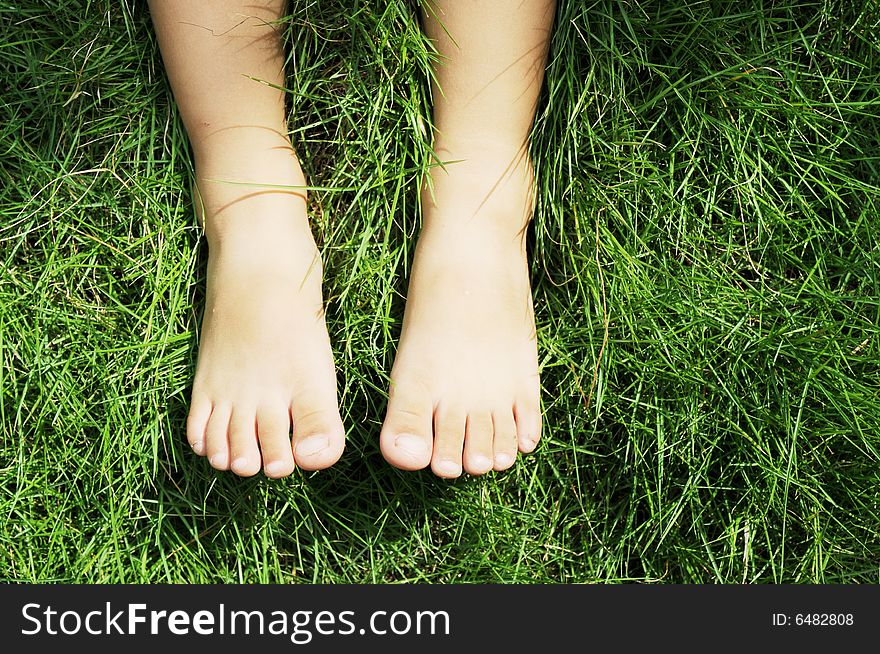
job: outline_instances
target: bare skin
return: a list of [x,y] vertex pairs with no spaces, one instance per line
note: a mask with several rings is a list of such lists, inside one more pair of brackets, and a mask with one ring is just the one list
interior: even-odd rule
[[476,475],[513,466],[518,452],[532,452],[541,433],[540,392],[535,329],[523,232],[533,212],[533,169],[526,154],[528,134],[534,117],[555,7],[553,0],[537,0],[512,7],[503,0],[461,3],[454,0],[438,0],[424,15],[425,28],[445,60],[436,67],[434,150],[446,166],[434,168],[422,194],[424,224],[415,255],[399,349],[392,372],[388,408],[380,439],[383,455],[394,466],[411,471],[429,466],[437,476],[452,478],[465,472]]
[[[446,167],[433,169],[422,196],[425,221],[417,249],[403,329],[381,441],[383,455],[395,466],[412,470],[430,465],[443,478],[510,468],[519,452],[532,452],[540,437],[541,426],[536,342],[523,233],[533,210],[533,172],[525,152],[541,84],[555,1],[537,0],[512,7],[506,0],[436,0],[425,14],[425,28],[445,60],[435,68],[435,152]],[[285,132],[283,85],[283,55],[279,36],[271,24],[283,11],[283,0],[194,2],[150,1],[167,70],[195,153],[198,198],[209,246],[208,297],[187,433],[193,449],[217,467],[248,476],[262,470],[272,478],[287,475],[297,466],[310,469],[328,467],[340,457],[345,440],[337,406],[334,369],[322,313],[320,261],[306,221],[304,178]]]
[[150,6],[165,64],[195,154],[197,210],[203,220],[209,251],[207,298],[186,438],[196,453],[207,457],[213,467],[248,477],[260,471],[273,478],[289,475],[296,466],[312,471],[335,464],[344,449],[344,430],[338,411],[334,365],[323,315],[320,259],[306,216],[305,180],[286,132],[283,94],[265,83],[283,87],[283,52],[280,37],[270,23],[281,16],[285,3],[275,0],[238,0],[178,2],[171,0],[151,0]]

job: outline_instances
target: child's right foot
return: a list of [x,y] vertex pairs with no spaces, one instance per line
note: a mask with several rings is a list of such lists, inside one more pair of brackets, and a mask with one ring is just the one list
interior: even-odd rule
[[[197,190],[203,204],[209,252],[207,298],[187,429],[188,441],[197,454],[207,456],[212,466],[247,477],[262,469],[269,478],[289,475],[296,465],[307,470],[326,468],[337,461],[344,448],[344,431],[337,404],[335,372],[323,313],[320,258],[307,222],[304,190],[259,187],[259,183],[302,187],[306,183],[291,150],[276,147],[267,155],[249,156],[236,147],[234,157],[202,158]],[[218,180],[246,182],[253,186],[230,184]]]

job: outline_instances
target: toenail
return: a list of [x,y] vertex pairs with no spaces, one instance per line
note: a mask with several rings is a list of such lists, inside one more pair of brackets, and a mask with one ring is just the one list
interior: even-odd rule
[[265,465],[265,472],[267,476],[274,477],[278,477],[284,474],[287,470],[286,464],[282,461],[274,461]]
[[209,460],[212,466],[219,468],[224,467],[227,460],[226,454],[218,453],[211,456]]
[[414,435],[404,434],[399,436],[395,440],[395,446],[405,452],[409,455],[415,457],[420,457],[427,453],[427,448],[425,440]]
[[528,437],[522,437],[522,443],[523,447],[529,451],[535,448],[537,442]]
[[204,445],[203,441],[196,441],[190,445],[195,453],[200,455],[204,454]]
[[325,436],[310,436],[299,443],[296,447],[296,454],[302,456],[312,456],[324,450],[329,444],[329,438]]
[[501,468],[505,468],[513,464],[514,458],[510,455],[506,453],[500,453],[495,456],[495,465]]
[[488,458],[481,455],[477,455],[472,458],[472,467],[477,470],[486,471],[492,468],[492,461]]
[[449,460],[440,460],[435,467],[437,472],[445,475],[456,476],[461,473],[461,469],[460,465],[453,461]]
[[246,469],[248,465],[248,459],[245,457],[237,457],[232,463],[230,467],[234,470],[239,470]]

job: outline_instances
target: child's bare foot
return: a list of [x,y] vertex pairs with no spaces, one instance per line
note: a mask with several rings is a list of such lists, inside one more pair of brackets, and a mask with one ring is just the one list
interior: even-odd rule
[[223,156],[199,168],[198,192],[203,203],[209,249],[207,297],[198,362],[187,429],[187,437],[195,453],[207,456],[213,467],[250,477],[262,468],[268,477],[283,477],[293,472],[295,465],[308,470],[328,467],[338,460],[344,447],[344,430],[338,411],[334,365],[322,310],[321,262],[306,219],[305,191],[238,185],[211,180],[230,180],[269,184],[304,186],[305,181],[291,150],[282,148],[269,155],[248,156],[239,150],[233,158]]
[[539,381],[535,329],[523,231],[532,213],[532,169],[526,157],[514,148],[486,146],[478,150],[463,148],[437,149],[444,160],[464,160],[433,172],[434,194],[424,190],[425,223],[416,250],[399,349],[393,369],[389,404],[381,436],[382,453],[391,464],[410,471],[430,465],[439,477],[457,477],[463,470],[475,475],[512,466],[518,451],[532,452],[540,435]]

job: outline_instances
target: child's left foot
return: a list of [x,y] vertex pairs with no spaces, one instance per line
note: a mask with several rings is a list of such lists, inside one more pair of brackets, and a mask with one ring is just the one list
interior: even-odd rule
[[531,215],[532,170],[528,160],[504,148],[495,152],[488,146],[467,157],[462,150],[440,152],[445,160],[466,159],[433,173],[434,193],[424,192],[425,223],[416,251],[399,348],[393,369],[389,403],[381,437],[381,451],[390,464],[406,470],[420,469],[430,464],[435,475],[456,478],[463,470],[474,475],[512,467],[518,451],[532,452],[540,436],[539,380],[535,329],[523,230]]

